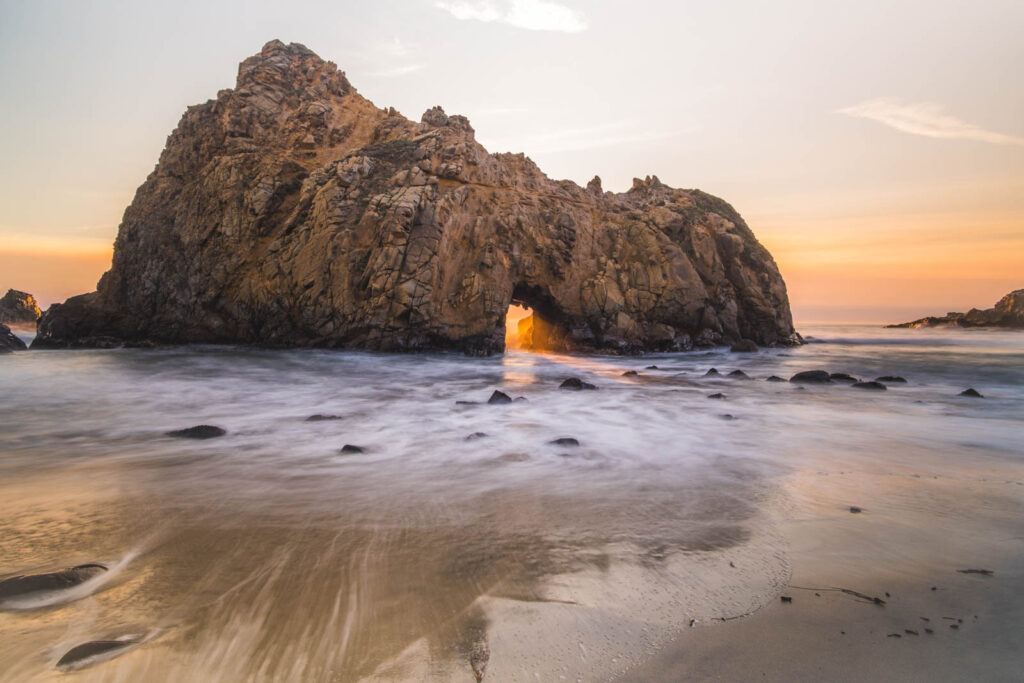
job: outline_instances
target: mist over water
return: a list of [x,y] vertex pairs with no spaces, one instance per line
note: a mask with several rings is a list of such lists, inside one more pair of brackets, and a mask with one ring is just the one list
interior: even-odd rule
[[[0,357],[0,577],[98,562],[116,569],[82,595],[44,596],[39,604],[0,604],[0,680],[49,680],[67,674],[86,680],[474,680],[474,668],[485,667],[484,680],[601,680],[641,662],[691,624],[745,615],[778,598],[792,570],[780,523],[794,514],[848,515],[839,497],[880,495],[911,518],[949,518],[942,528],[947,544],[983,528],[1017,543],[1000,550],[1020,554],[1024,446],[1024,335],[1009,332],[823,327],[801,331],[824,343],[746,354],[717,351],[623,357],[513,353],[485,359],[442,354],[398,355],[316,350],[274,351],[219,347],[27,352]],[[817,367],[865,378],[898,374],[909,380],[884,392],[763,381]],[[68,674],[58,673],[55,662],[75,644],[144,634],[132,651]],[[228,435],[203,441],[169,438],[165,432],[201,424],[221,426]],[[571,375],[599,385],[598,391],[559,391],[558,384]],[[937,530],[925,533],[917,556],[939,557]],[[751,380],[703,377],[710,368],[745,371]],[[527,401],[486,405],[495,388]],[[951,516],[957,496],[971,503],[970,519]],[[971,400],[956,395],[970,385],[987,398]],[[560,437],[576,438],[578,448],[551,444]],[[364,453],[341,454],[346,443],[364,448]]]

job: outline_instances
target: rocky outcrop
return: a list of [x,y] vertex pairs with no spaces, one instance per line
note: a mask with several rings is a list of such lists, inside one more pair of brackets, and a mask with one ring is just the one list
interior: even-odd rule
[[915,328],[940,326],[985,327],[1024,328],[1024,288],[1007,294],[998,301],[993,308],[983,310],[979,309],[972,309],[965,313],[957,312],[951,312],[942,317],[933,316],[899,324],[888,325],[889,328]]
[[0,354],[21,350],[26,350],[27,346],[20,338],[15,335],[7,325],[0,324]]
[[698,190],[672,189],[653,176],[636,180],[627,193],[604,192],[597,177],[585,187],[548,178],[523,154],[489,154],[475,139],[469,120],[432,107],[417,124],[392,109],[379,109],[356,92],[342,72],[301,45],[273,41],[240,65],[236,87],[186,112],[149,177],[127,209],[116,240],[113,264],[93,292],[52,307],[42,318],[34,346],[57,347],[122,343],[241,343],[368,348],[388,350],[453,349],[486,354],[504,349],[505,314],[512,301],[533,309],[534,346],[563,350],[669,350],[750,340],[762,346],[797,343],[784,284],[774,261],[730,204]]
[[31,294],[13,289],[9,289],[2,299],[0,297],[0,324],[15,325],[35,325],[40,316],[41,312],[36,300]]

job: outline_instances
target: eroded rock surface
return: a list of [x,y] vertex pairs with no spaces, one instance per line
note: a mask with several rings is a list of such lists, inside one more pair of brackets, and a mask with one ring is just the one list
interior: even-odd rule
[[33,295],[18,290],[10,289],[0,300],[0,324],[15,325],[35,325],[41,314],[38,304]]
[[635,180],[629,192],[603,192],[598,178],[585,187],[548,178],[523,154],[490,154],[476,141],[469,120],[432,107],[417,124],[392,109],[380,110],[356,92],[342,72],[301,45],[273,41],[240,65],[236,87],[186,111],[155,168],[125,213],[115,245],[113,264],[94,291],[50,308],[40,321],[36,347],[104,346],[116,343],[243,343],[406,350],[451,348],[479,354],[504,350],[505,313],[513,300],[533,309],[533,345],[555,350],[643,351],[751,341],[762,346],[797,343],[784,283],[773,260],[730,204],[698,190],[672,189],[653,176]]
[[972,309],[965,313],[957,312],[949,312],[944,316],[932,316],[900,324],[888,325],[889,328],[913,328],[943,326],[976,327],[993,327],[1024,328],[1024,288],[1009,293],[1000,299],[992,309]]
[[18,337],[13,333],[7,325],[0,323],[0,354],[27,349],[26,344]]

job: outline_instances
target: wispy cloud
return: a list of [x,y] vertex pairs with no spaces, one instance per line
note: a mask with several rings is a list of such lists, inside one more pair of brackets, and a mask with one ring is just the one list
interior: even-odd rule
[[425,64],[420,63],[418,64],[410,64],[397,66],[376,71],[370,73],[371,76],[390,78],[398,77],[410,74],[418,71],[424,68]]
[[377,67],[364,72],[366,76],[378,78],[395,78],[405,76],[419,71],[427,66],[421,59],[420,51],[417,45],[404,42],[396,37],[392,39],[367,44],[354,56],[353,61]]
[[946,113],[940,105],[926,102],[916,103],[904,103],[894,98],[878,98],[838,110],[842,114],[876,121],[902,132],[934,138],[971,140],[1003,145],[1024,145],[1024,138],[990,131]]
[[440,0],[434,4],[439,8],[447,11],[457,19],[504,23],[520,28],[530,30],[574,33],[586,30],[587,26],[586,18],[583,12],[549,0]]
[[527,154],[537,154],[586,150],[610,147],[624,144],[648,142],[668,139],[686,132],[685,130],[632,132],[641,127],[637,124],[628,122],[618,122],[580,128],[567,128],[545,132],[491,139],[478,135],[485,147],[491,152],[504,151],[523,152]]

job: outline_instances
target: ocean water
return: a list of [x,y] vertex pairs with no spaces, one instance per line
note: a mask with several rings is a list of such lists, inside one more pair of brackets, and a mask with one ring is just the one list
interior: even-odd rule
[[[605,680],[629,672],[696,624],[723,623],[776,602],[793,575],[790,524],[806,516],[847,525],[852,503],[872,512],[898,511],[904,542],[864,539],[864,555],[911,567],[925,582],[951,562],[996,562],[1011,582],[1021,580],[1024,530],[1024,333],[969,330],[891,330],[864,325],[802,328],[811,344],[742,355],[720,350],[628,357],[513,353],[487,358],[313,350],[277,351],[222,347],[24,352],[0,357],[0,578],[96,562],[110,571],[73,589],[0,600],[0,680],[254,680]],[[897,374],[909,380],[883,392],[764,381],[818,368],[865,378]],[[56,664],[76,644],[131,636],[137,643],[65,675]],[[220,426],[227,435],[199,441],[168,437],[166,432],[201,424]],[[1008,626],[1019,625],[1024,599],[994,610]],[[598,385],[596,392],[558,390],[570,375]],[[525,401],[487,405],[496,388]],[[704,376],[711,369],[746,372],[750,379]],[[959,397],[970,386],[985,398]],[[346,444],[359,446],[363,453],[341,453]],[[551,443],[573,437],[578,447]]]

